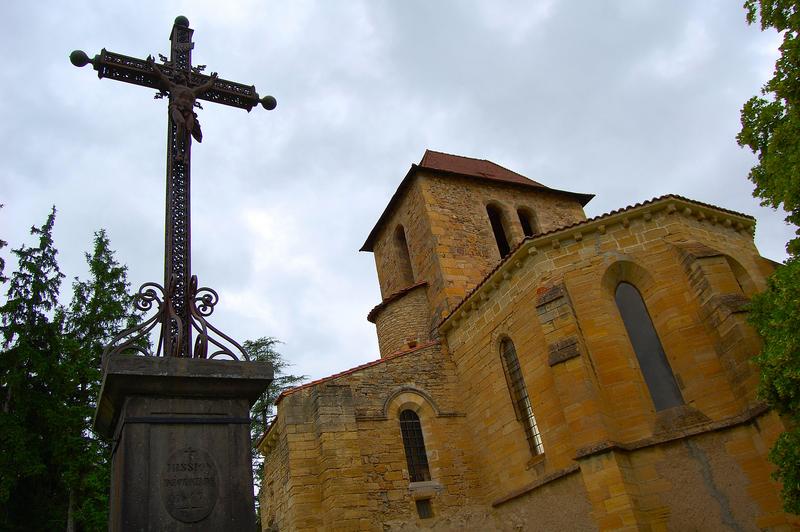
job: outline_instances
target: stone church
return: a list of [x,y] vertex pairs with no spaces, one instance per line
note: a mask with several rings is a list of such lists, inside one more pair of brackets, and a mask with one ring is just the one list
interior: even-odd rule
[[767,452],[785,424],[756,398],[758,375],[750,360],[760,349],[759,339],[746,322],[748,298],[762,289],[775,264],[759,255],[753,241],[755,221],[751,216],[670,194],[587,220],[583,208],[594,196],[550,188],[489,161],[429,151],[406,174],[360,250],[374,253],[382,299],[366,318],[376,325],[381,358],[284,392],[278,402],[277,417],[257,444],[266,461],[261,496],[263,527],[268,530],[585,530],[608,529],[730,530],[791,529],[800,521],[782,512],[778,485],[771,480]]

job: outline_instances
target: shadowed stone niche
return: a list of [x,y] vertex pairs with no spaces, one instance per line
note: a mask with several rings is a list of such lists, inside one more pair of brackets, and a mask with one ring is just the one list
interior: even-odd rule
[[94,420],[95,428],[100,434],[113,440],[109,531],[125,531],[256,530],[251,466],[250,407],[273,379],[271,364],[258,362],[113,355],[104,360],[102,388]]

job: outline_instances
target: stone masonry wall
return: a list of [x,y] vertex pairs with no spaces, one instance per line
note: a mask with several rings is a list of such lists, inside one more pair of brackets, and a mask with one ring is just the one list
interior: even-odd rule
[[[501,259],[489,257],[494,241],[482,201],[494,201],[515,217],[520,193],[481,190],[460,194],[441,177],[422,175],[395,214],[407,230],[415,281],[429,283],[403,295],[422,294],[430,300],[429,328],[447,316],[438,331],[442,339],[390,354],[389,349],[407,336],[401,323],[415,320],[423,299],[414,295],[412,304],[382,307],[376,321],[385,315],[382,359],[302,387],[282,396],[274,426],[259,444],[265,456],[264,524],[280,530],[370,530],[671,529],[738,530],[783,529],[800,526],[797,518],[784,515],[765,455],[784,425],[756,399],[751,357],[761,348],[746,319],[746,299],[762,289],[773,265],[759,256],[752,241],[752,219],[672,196],[527,241],[484,280]],[[635,285],[645,301],[685,404],[656,412],[613,296],[621,280]],[[498,348],[505,338],[514,341],[522,374],[544,445],[544,453],[533,456],[513,408]],[[404,409],[414,410],[420,419],[432,481],[410,482],[398,419]],[[536,212],[543,230],[562,225],[583,216],[581,209],[552,196]],[[375,248],[384,299],[399,288],[391,285],[392,259],[379,234]],[[420,520],[414,502],[429,498],[435,517]],[[511,237],[521,239],[521,227]]]
[[513,247],[525,237],[516,209],[525,207],[534,213],[539,231],[543,232],[585,220],[585,215],[579,202],[566,194],[479,179],[444,176],[421,170],[376,238],[373,250],[383,299],[406,287],[400,263],[402,254],[398,249],[394,233],[399,224],[405,228],[414,282],[428,281],[428,298],[432,309],[429,315],[429,329],[433,332],[440,319],[461,300],[501,259],[486,211],[486,205],[491,202],[502,210],[509,243]]
[[[479,497],[473,465],[473,451],[463,411],[455,408],[460,402],[452,364],[437,344],[429,344],[287,394],[280,402],[276,423],[262,443],[261,450],[266,454],[265,483],[274,500],[263,503],[268,510],[264,523],[272,522],[281,530],[327,529],[374,530],[393,520],[425,526],[469,511]],[[415,410],[420,417],[432,478],[430,482],[410,483],[399,424],[399,412],[408,408]],[[434,511],[434,520],[422,522],[416,515],[415,498],[430,498]]]
[[566,195],[533,188],[473,179],[431,174],[421,174],[421,186],[430,223],[438,269],[425,279],[432,285],[429,294],[435,318],[440,319],[448,312],[497,265],[501,259],[485,206],[491,202],[501,210],[509,244],[513,247],[523,240],[524,233],[516,210],[521,207],[528,208],[535,215],[539,231],[543,232],[585,220],[583,209],[578,201]]
[[390,217],[384,224],[374,243],[373,251],[382,298],[385,299],[405,288],[409,285],[403,272],[405,268],[402,263],[404,255],[397,247],[397,242],[394,237],[396,229],[400,224],[404,227],[413,277],[412,283],[426,280],[435,269],[435,257],[429,221],[424,204],[424,199],[418,180],[413,180],[408,187],[405,194]]
[[[663,451],[644,451],[690,435],[746,424],[740,431],[749,444],[728,444],[716,464],[735,463],[745,479],[747,495],[758,502],[745,521],[753,525],[787,523],[787,516],[777,509],[777,486],[769,482],[765,453],[781,425],[777,417],[757,418],[755,392],[746,361],[758,351],[758,341],[741,317],[741,286],[762,287],[769,267],[754,248],[747,220],[676,200],[665,201],[534,240],[518,251],[449,318],[442,328],[464,390],[465,407],[475,440],[487,443],[477,465],[491,497],[501,500],[579,468],[592,506],[592,517],[600,527],[649,526],[674,520],[681,484],[658,473],[670,463],[667,451],[649,465],[655,468],[640,476],[639,461]],[[620,280],[634,284],[643,295],[686,405],[656,413],[614,301],[614,289]],[[510,404],[498,349],[502,337],[513,339],[545,449],[544,455],[532,457]],[[698,265],[684,257],[693,243],[702,244],[724,259]],[[700,476],[721,475],[725,467],[700,466]],[[688,443],[679,451],[697,464],[695,448]],[[719,496],[710,486],[691,480],[712,498]],[[768,437],[757,431],[769,422]]]
[[378,340],[381,357],[385,357],[400,350],[414,347],[430,341],[429,318],[429,306],[425,285],[421,285],[396,299],[390,302],[380,310],[375,318]]

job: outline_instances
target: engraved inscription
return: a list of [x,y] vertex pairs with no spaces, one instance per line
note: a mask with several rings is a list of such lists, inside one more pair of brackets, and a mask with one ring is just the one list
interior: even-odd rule
[[162,500],[168,512],[174,519],[186,523],[195,523],[203,520],[212,512],[218,497],[218,478],[217,469],[209,453],[203,450],[187,447],[174,452],[170,455],[161,475],[161,490]]

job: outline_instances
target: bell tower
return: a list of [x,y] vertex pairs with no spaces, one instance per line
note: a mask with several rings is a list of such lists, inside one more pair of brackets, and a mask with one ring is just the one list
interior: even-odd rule
[[490,161],[427,150],[418,165],[413,163],[360,250],[374,252],[382,300],[368,315],[368,319],[376,324],[381,357],[435,340],[439,321],[490,273],[502,258],[526,238],[585,220],[583,206],[594,196],[549,188]]

